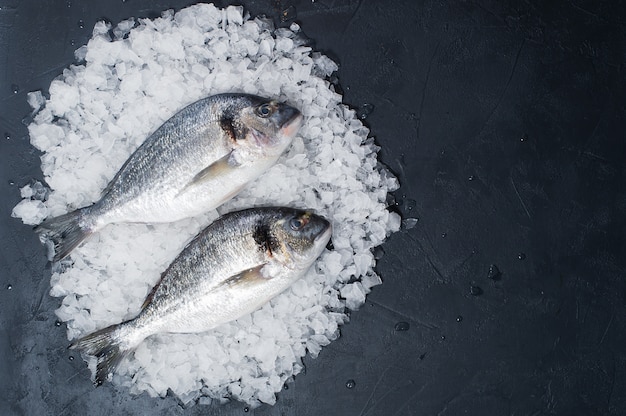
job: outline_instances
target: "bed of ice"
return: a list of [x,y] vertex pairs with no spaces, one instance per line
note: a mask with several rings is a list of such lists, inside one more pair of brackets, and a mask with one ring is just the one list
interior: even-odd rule
[[333,251],[325,251],[306,276],[256,312],[204,334],[155,336],[147,339],[120,366],[112,381],[136,394],[146,392],[153,396],[176,395],[184,404],[225,402],[234,398],[255,407],[261,403],[274,404],[286,380],[303,370],[301,358],[307,353],[315,358],[323,347],[339,336],[339,326],[347,321],[346,310],[357,310],[372,287],[381,283],[371,250],[400,228],[400,218],[386,209],[386,194],[398,188],[397,180],[378,165],[376,145],[353,110],[344,105],[327,78],[338,68],[334,62],[307,46],[297,24],[275,30],[267,19],[250,17],[239,7],[218,8],[208,4],[191,6],[176,13],[167,10],[159,19],[127,19],[114,27],[101,21],[95,25],[90,42],[76,51],[77,62],[50,84],[47,100],[39,91],[28,95],[35,114],[29,130],[32,145],[42,152],[41,165],[47,187],[35,182],[21,189],[23,200],[12,213],[29,225],[94,202],[129,155],[156,128],[184,106],[203,97],[222,92],[244,92],[282,99],[301,109],[306,118],[297,138],[277,164],[230,202],[204,216],[169,224],[110,225],[86,241],[51,274],[51,295],[63,299],[56,313],[67,325],[69,340],[133,317],[160,274],[187,242],[221,213],[252,206],[279,205],[310,208],[330,219],[333,225]]

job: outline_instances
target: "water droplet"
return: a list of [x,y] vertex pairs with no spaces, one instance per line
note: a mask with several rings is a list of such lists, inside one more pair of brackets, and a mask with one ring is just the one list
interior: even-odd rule
[[71,5],[71,1],[68,0],[66,3],[67,8],[71,8],[72,4]]
[[415,227],[419,221],[418,218],[408,218],[402,221],[402,223],[404,229],[409,230]]
[[356,382],[352,379],[351,379],[346,382],[346,386],[348,389],[352,389],[356,386]]
[[74,39],[71,39],[70,42],[71,46],[75,46],[76,42]]
[[402,321],[395,324],[394,329],[396,331],[407,331],[410,329],[410,325],[408,322]]
[[463,318],[460,314],[458,317],[457,315],[456,322],[460,322],[459,323],[463,321]]
[[250,409],[248,408],[250,407],[244,407],[243,411],[247,413],[247,411],[248,413]]
[[72,356],[70,356],[68,357],[69,361],[73,361],[74,359],[74,357]]
[[286,384],[284,384],[283,389],[285,390],[289,390],[289,386]]
[[474,175],[470,175],[468,178],[469,181],[473,181],[475,178],[475,176]]
[[80,19],[77,24],[79,25],[77,26],[81,29],[83,29],[85,26],[84,21],[81,19]]
[[374,104],[365,103],[359,107],[356,113],[357,117],[362,120],[364,120],[372,113],[374,109]]
[[57,320],[55,323],[55,326],[60,327],[62,325],[61,321]]
[[528,141],[528,136],[529,135],[525,134],[520,138],[520,142],[524,142]]
[[518,255],[518,259],[520,260],[524,260],[526,258],[526,254],[522,252],[521,251]]
[[280,18],[281,22],[286,22],[295,19],[297,15],[296,10],[296,9],[293,5],[291,6],[290,6],[286,9],[282,11]]
[[383,248],[381,247],[383,246],[376,246],[372,251],[373,254],[375,259],[378,260],[379,260],[383,257],[385,253]]
[[446,231],[445,233],[444,231],[441,235],[442,238],[445,238],[447,235]]
[[7,132],[5,134],[5,138],[6,140],[10,140],[11,138],[10,134]]
[[11,284],[8,284],[7,286],[7,290],[12,290],[12,288],[13,288]]
[[416,206],[416,200],[411,199],[407,199],[409,200],[406,200],[406,207],[407,211],[412,211]]
[[447,336],[443,335],[440,337],[442,341],[445,341],[446,337]]
[[487,276],[488,278],[493,280],[497,280],[501,277],[501,273],[497,266],[495,264],[491,264],[489,267],[488,275]]
[[479,296],[483,294],[483,290],[478,286],[472,285],[470,287],[470,294],[473,296]]
[[11,88],[14,94],[17,94],[19,91],[19,86],[17,84],[13,84],[12,83]]
[[8,183],[10,186],[14,186],[15,185],[15,181],[11,180],[9,180]]

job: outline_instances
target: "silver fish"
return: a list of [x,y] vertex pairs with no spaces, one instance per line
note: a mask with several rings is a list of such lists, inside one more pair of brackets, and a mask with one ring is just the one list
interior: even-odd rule
[[193,333],[204,332],[255,310],[283,291],[304,274],[325,248],[331,236],[331,224],[325,219],[308,211],[279,207],[245,209],[222,216],[195,237],[162,274],[161,279],[146,299],[138,316],[125,322],[102,329],[74,342],[70,347],[97,358],[97,367],[94,384],[99,385],[109,377],[124,357],[132,351],[147,337],[161,333]]
[[131,155],[103,192],[101,199],[92,205],[45,221],[35,228],[44,243],[51,242],[54,247],[54,262],[65,257],[86,238],[108,224],[132,222],[151,223],[170,222],[197,215],[217,207],[238,193],[249,183],[273,165],[290,144],[303,121],[300,111],[286,104],[256,96],[244,94],[219,94],[200,100],[183,109],[167,121],[146,139],[142,145]]

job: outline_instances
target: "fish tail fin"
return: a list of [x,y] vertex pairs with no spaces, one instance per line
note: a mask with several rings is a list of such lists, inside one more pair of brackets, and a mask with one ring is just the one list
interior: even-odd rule
[[41,241],[51,248],[48,255],[49,259],[56,262],[66,257],[75,248],[94,231],[81,227],[81,220],[85,215],[84,209],[81,209],[53,218],[48,219],[33,229],[40,234]]
[[124,357],[130,353],[132,349],[124,348],[115,333],[120,325],[115,325],[99,330],[75,341],[68,347],[71,349],[76,349],[88,355],[94,356],[97,360],[96,372],[94,382],[94,386],[100,386],[116,369]]

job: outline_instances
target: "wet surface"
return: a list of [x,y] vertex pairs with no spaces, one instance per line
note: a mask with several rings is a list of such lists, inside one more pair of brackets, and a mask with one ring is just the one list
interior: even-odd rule
[[375,287],[365,304],[342,329],[342,337],[323,349],[317,359],[305,359],[306,371],[280,393],[276,406],[248,409],[240,402],[222,406],[182,408],[175,398],[134,397],[107,384],[94,389],[83,361],[68,353],[64,325],[55,325],[59,300],[49,297],[49,273],[42,247],[29,227],[10,217],[11,208],[20,201],[18,188],[41,176],[38,152],[29,146],[24,120],[30,112],[25,93],[49,87],[49,82],[73,61],[73,50],[88,40],[93,23],[103,18],[115,23],[131,16],[156,18],[163,9],[186,7],[191,2],[136,0],[83,3],[46,0],[8,0],[0,7],[0,45],[4,64],[0,66],[0,170],[0,343],[0,415],[152,414],[281,415],[620,415],[626,413],[626,263],[623,249],[626,232],[626,153],[625,28],[626,10],[616,2],[563,2],[557,7],[543,2],[333,1],[242,1],[251,15],[267,14],[278,24],[297,22],[319,49],[340,63],[337,79],[346,103],[359,110],[381,148],[381,158],[402,181],[392,207],[403,215],[405,226],[376,253],[383,285]]

